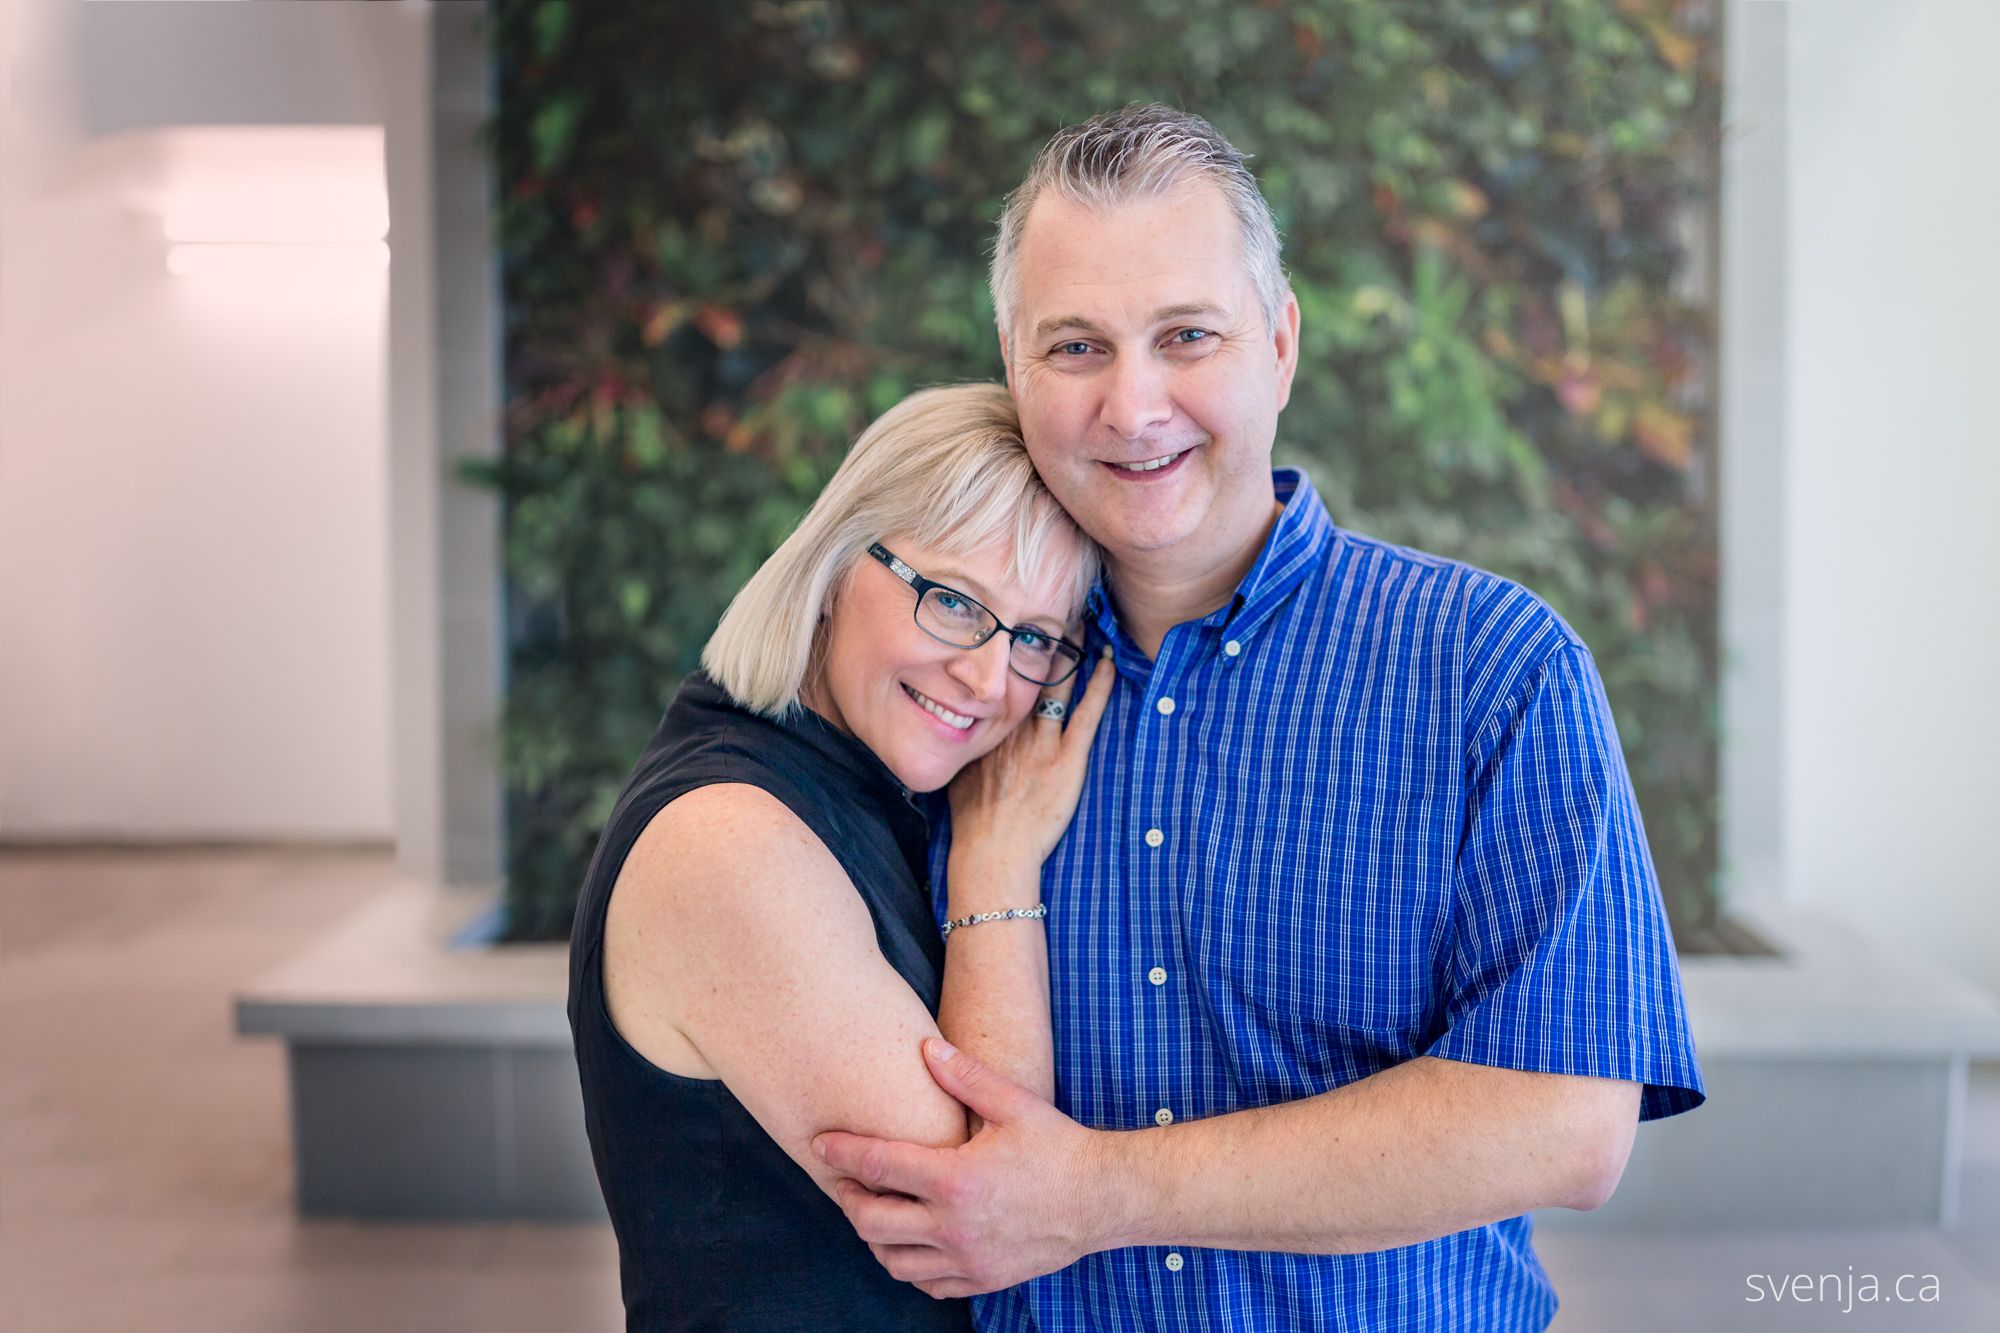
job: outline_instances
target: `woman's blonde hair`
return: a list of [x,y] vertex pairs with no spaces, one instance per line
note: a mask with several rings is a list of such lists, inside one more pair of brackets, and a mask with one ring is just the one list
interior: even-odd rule
[[1010,543],[1009,574],[1025,585],[1037,585],[1067,542],[1081,554],[1069,590],[1069,611],[1075,613],[1098,574],[1098,551],[1051,495],[1031,465],[1011,398],[1003,385],[972,382],[915,392],[882,415],[863,433],[798,526],[734,597],[702,652],[702,666],[741,706],[774,718],[795,708],[812,663],[817,627],[871,543],[898,536],[948,555],[967,556],[1004,539]]

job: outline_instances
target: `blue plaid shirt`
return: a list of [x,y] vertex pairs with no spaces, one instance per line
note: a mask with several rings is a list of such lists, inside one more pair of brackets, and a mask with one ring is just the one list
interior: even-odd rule
[[[1686,1020],[1675,957],[1635,799],[1592,657],[1565,621],[1531,593],[1490,573],[1337,529],[1303,472],[1275,471],[1282,514],[1228,606],[1170,631],[1153,661],[1120,631],[1109,598],[1093,592],[1090,666],[1107,639],[1122,679],[1105,715],[1075,822],[1045,867],[1058,1106],[1086,1126],[1133,1130],[1311,1097],[1423,1054],[1512,1068],[1643,1081],[1641,1121],[1693,1109],[1705,1096]],[[975,1302],[980,1330],[1543,1329],[1558,1304],[1522,1216],[1421,1243],[1369,1254],[1322,1256],[1152,1245],[1091,1254],[1069,1268]],[[948,831],[940,820],[931,856],[939,919],[944,916]]]

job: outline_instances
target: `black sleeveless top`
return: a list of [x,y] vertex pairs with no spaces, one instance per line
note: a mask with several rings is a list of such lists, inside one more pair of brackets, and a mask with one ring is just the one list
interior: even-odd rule
[[685,680],[623,788],[590,864],[571,933],[569,1008],[593,1160],[619,1245],[628,1330],[967,1331],[971,1325],[966,1301],[938,1301],[888,1275],[834,1204],[770,1137],[720,1081],[682,1077],[659,1068],[629,1046],[610,1021],[602,985],[601,944],[611,891],[626,857],[651,818],[672,799],[707,784],[746,783],[768,791],[796,814],[835,856],[869,909],[882,955],[936,1014],[944,953],[927,892],[927,820],[892,773],[864,746],[808,711],[778,722],[742,709],[703,672]]

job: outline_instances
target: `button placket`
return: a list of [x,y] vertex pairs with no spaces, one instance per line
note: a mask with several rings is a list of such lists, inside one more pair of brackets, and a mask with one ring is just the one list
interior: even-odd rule
[[[1148,943],[1167,952],[1174,947],[1171,937],[1178,934],[1175,905],[1179,897],[1176,888],[1181,870],[1174,864],[1180,858],[1141,857],[1148,864],[1147,880],[1159,890],[1161,913],[1152,924],[1161,935]],[[1153,1110],[1139,1112],[1161,1128],[1173,1124],[1174,1111],[1163,1103],[1171,1098],[1174,1079],[1169,1052],[1175,1048],[1171,1036],[1153,1049],[1153,1058],[1145,1062],[1152,1077],[1145,1081],[1155,1083]],[[1144,972],[1149,986],[1159,989],[1164,1007],[1158,1011],[1170,1034],[1185,1018],[1178,997],[1164,992],[1169,977],[1166,967],[1155,963]],[[1160,773],[1171,759],[1184,748],[1187,739],[1164,727],[1146,738]],[[1180,648],[1192,648],[1192,639],[1177,645],[1171,639],[1155,664],[1154,676],[1164,685],[1186,672],[1177,670]],[[1162,692],[1153,702],[1153,712],[1163,722],[1187,711],[1189,699]],[[1164,810],[1154,810],[1156,823],[1144,827],[1141,841],[1156,853],[1166,845]],[[1155,803],[1164,797],[1160,779],[1149,780],[1147,796]],[[1174,1253],[1166,1267],[1177,1273],[1183,1264],[1182,1255]],[[1181,686],[1192,685],[1191,679],[1180,679]],[[1154,956],[1171,956],[1166,952]]]

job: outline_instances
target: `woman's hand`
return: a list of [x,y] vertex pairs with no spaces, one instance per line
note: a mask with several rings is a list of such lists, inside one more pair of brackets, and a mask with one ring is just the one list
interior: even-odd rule
[[[1031,714],[989,754],[961,771],[949,787],[954,860],[963,852],[985,866],[1014,865],[1037,870],[1062,837],[1074,815],[1095,734],[1117,675],[1108,650],[1096,665],[1084,694],[1071,708],[1066,722]],[[1070,704],[1077,676],[1073,674],[1067,682],[1043,690],[1042,697]]]
[[[1094,738],[1117,675],[1113,662],[1100,658],[1088,684],[1065,721],[1030,714],[989,754],[959,773],[949,788],[953,827],[948,872],[948,917],[955,918],[1034,906],[1040,897],[1042,864],[1064,834],[1075,813]],[[1046,934],[1039,919],[989,924],[949,936],[937,1025],[945,1037],[1047,1101],[1055,1096]],[[1075,693],[1076,674],[1061,685],[1043,689],[1042,697],[1067,704]],[[980,1117],[968,1110],[968,1129],[977,1130]]]

